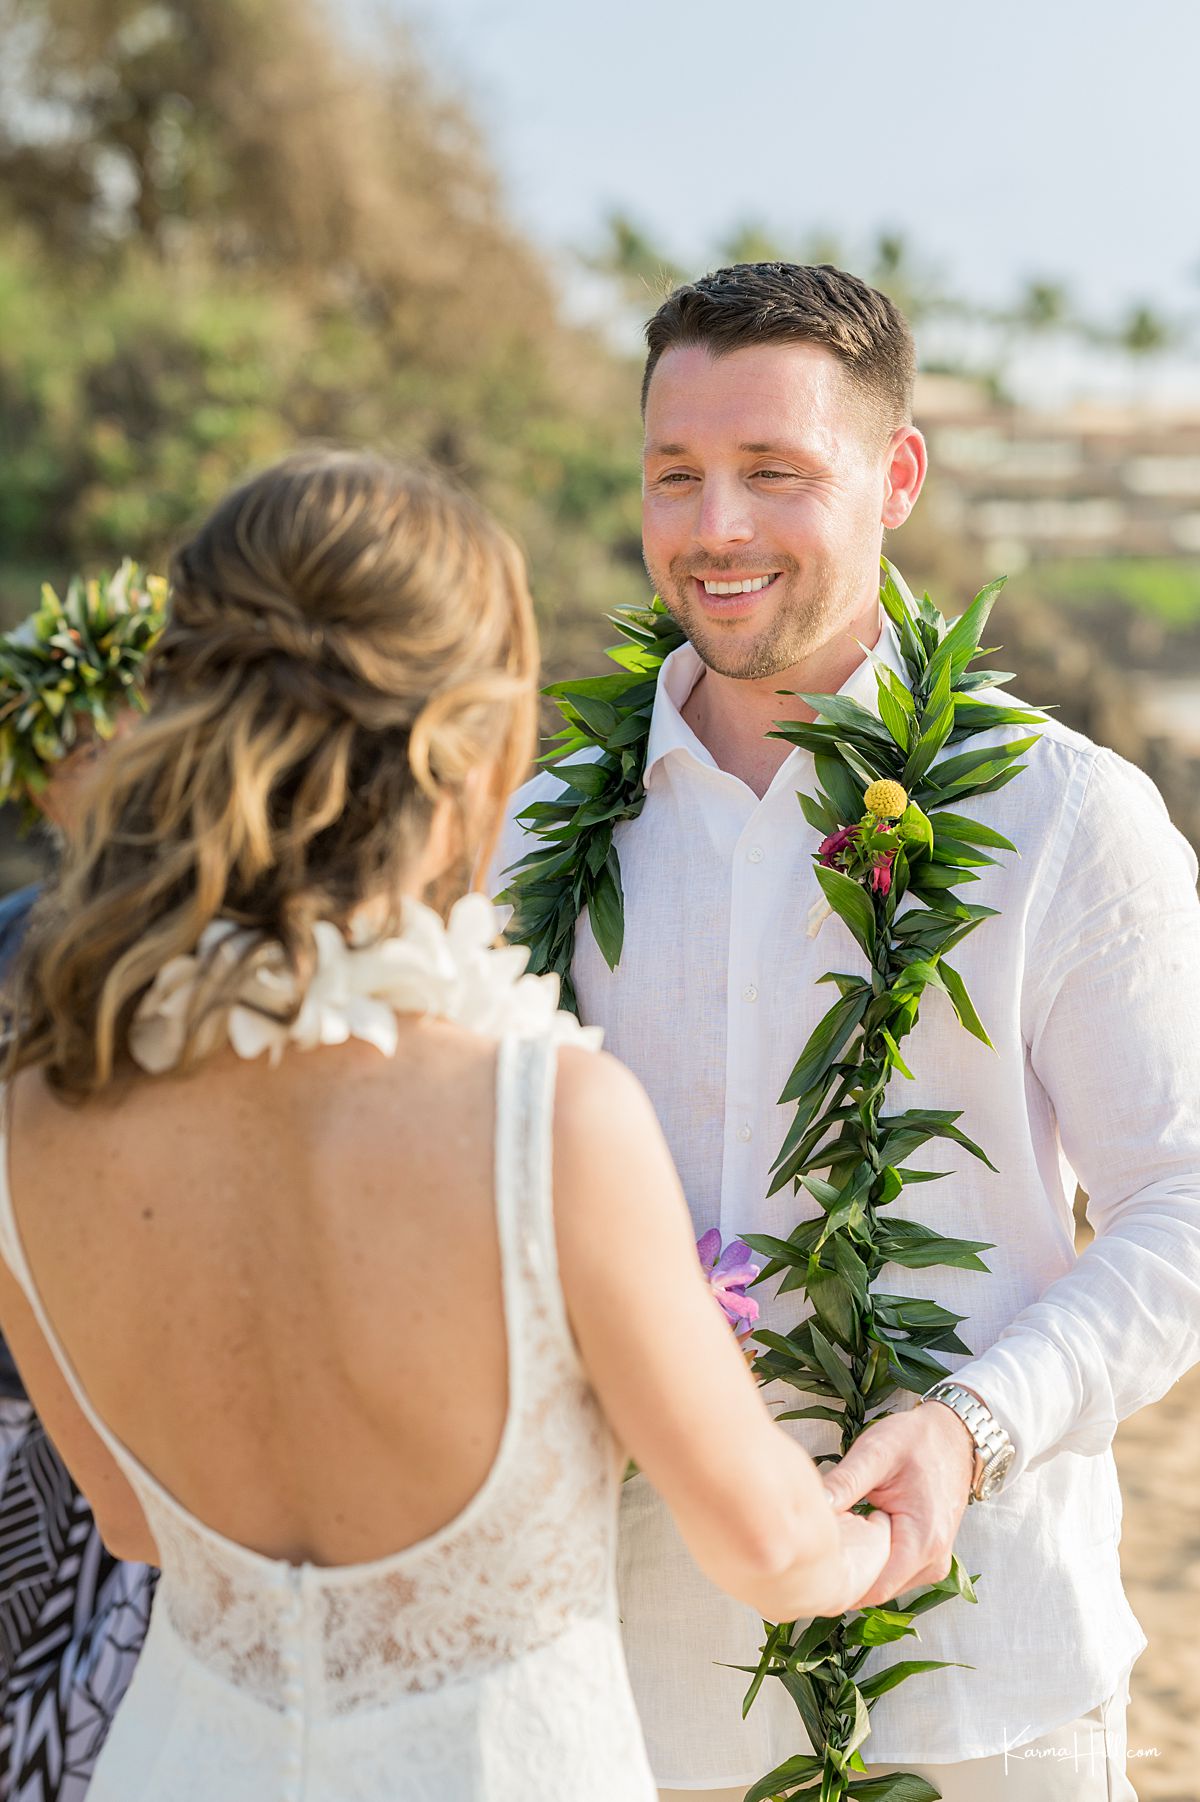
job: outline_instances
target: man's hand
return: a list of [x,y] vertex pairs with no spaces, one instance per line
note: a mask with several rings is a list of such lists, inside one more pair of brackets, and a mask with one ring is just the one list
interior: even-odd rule
[[909,1590],[943,1579],[949,1572],[954,1539],[968,1502],[975,1457],[975,1445],[965,1425],[948,1407],[932,1402],[903,1412],[886,1416],[866,1429],[838,1464],[822,1466],[822,1479],[837,1509],[846,1510],[865,1497],[891,1517],[891,1552],[880,1575],[854,1606],[878,1606]]

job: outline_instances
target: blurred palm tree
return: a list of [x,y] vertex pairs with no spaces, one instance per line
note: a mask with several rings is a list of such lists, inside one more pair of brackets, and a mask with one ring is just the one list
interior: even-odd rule
[[1154,308],[1146,303],[1139,303],[1132,308],[1117,329],[1115,340],[1119,347],[1135,360],[1151,357],[1172,348],[1177,341],[1177,331],[1173,324]]
[[1034,277],[1027,282],[1014,314],[1015,322],[1024,330],[1038,334],[1060,331],[1071,325],[1072,314],[1068,290],[1063,283],[1042,277]]
[[585,255],[586,265],[614,281],[628,303],[644,312],[652,309],[672,289],[688,279],[686,272],[657,245],[644,229],[625,212],[614,208],[606,217],[600,242],[596,250]]
[[788,255],[771,229],[762,221],[748,220],[739,224],[717,247],[717,255],[722,265],[777,262],[789,260]]

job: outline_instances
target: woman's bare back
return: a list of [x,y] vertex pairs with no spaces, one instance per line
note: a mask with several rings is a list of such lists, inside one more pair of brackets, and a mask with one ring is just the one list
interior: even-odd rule
[[194,1514],[221,1533],[273,1557],[325,1565],[369,1561],[424,1538],[454,1517],[483,1483],[497,1452],[506,1414],[507,1362],[494,1191],[495,1045],[446,1021],[404,1019],[394,1059],[357,1043],[285,1056],[278,1068],[220,1053],[191,1076],[132,1082],[116,1102],[64,1108],[34,1072],[16,1082],[8,1165],[19,1227],[50,1318],[101,1416],[148,1470]]

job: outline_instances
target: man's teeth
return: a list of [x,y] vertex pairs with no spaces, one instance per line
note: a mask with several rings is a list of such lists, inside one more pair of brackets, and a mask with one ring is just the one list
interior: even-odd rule
[[703,585],[707,593],[714,595],[732,595],[757,592],[763,589],[773,581],[777,572],[756,578],[733,582],[716,582],[704,581]]

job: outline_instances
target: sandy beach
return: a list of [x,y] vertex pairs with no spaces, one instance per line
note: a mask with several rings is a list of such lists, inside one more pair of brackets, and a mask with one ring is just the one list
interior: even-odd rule
[[[1140,1802],[1196,1802],[1200,1794],[1200,1638],[1196,1630],[1200,1606],[1200,1369],[1195,1367],[1156,1403],[1133,1416],[1119,1427],[1114,1444],[1124,1504],[1120,1561],[1127,1595],[1149,1643],[1133,1672],[1128,1726],[1129,1774]],[[1078,1205],[1077,1247],[1081,1252],[1092,1236]]]
[[1141,1802],[1196,1802],[1200,1789],[1200,1529],[1200,1368],[1191,1370],[1163,1399],[1124,1422],[1114,1445],[1125,1503],[1121,1560],[1127,1594],[1150,1643],[1132,1673],[1128,1772]]

